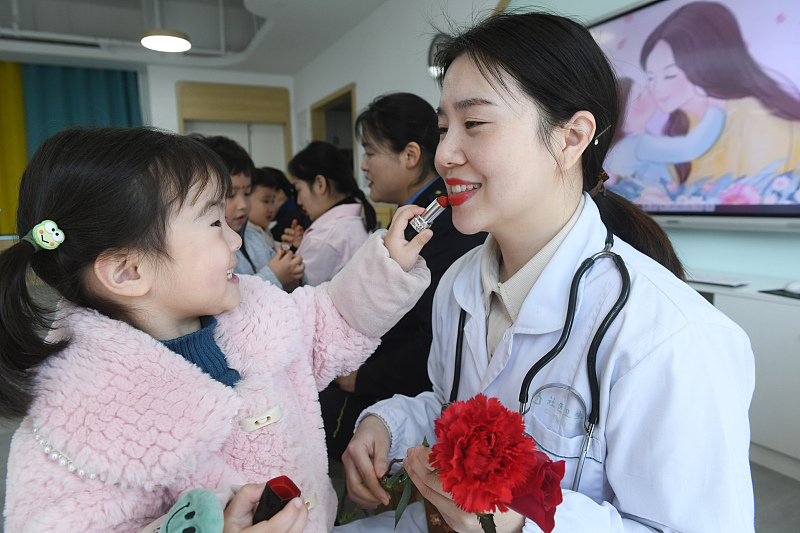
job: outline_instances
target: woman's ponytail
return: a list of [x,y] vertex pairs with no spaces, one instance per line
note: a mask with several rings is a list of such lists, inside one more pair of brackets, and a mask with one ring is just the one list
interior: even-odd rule
[[608,230],[641,252],[663,265],[680,279],[685,281],[685,273],[682,265],[665,231],[649,214],[632,202],[621,196],[601,187],[599,192],[592,197],[598,207],[602,221]]
[[34,368],[49,356],[62,349],[67,343],[66,339],[52,343],[44,341],[45,333],[50,327],[52,319],[52,310],[46,309],[34,300],[28,285],[30,261],[36,250],[30,242],[20,241],[0,254],[0,417],[11,418],[24,416],[32,400],[31,389]]
[[371,232],[375,230],[377,225],[377,217],[375,209],[367,199],[365,194],[360,188],[356,187],[352,194],[359,200],[363,207],[365,220],[365,227],[368,232]]

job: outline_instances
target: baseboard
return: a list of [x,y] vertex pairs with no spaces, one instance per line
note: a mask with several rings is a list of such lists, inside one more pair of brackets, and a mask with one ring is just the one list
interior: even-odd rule
[[750,461],[775,471],[790,478],[800,481],[800,460],[751,442],[750,449]]

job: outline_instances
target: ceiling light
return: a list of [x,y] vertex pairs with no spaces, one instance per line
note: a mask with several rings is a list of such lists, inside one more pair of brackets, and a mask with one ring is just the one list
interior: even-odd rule
[[145,48],[161,52],[185,52],[191,48],[191,44],[188,36],[184,33],[172,30],[162,29],[151,29],[143,32],[141,43]]

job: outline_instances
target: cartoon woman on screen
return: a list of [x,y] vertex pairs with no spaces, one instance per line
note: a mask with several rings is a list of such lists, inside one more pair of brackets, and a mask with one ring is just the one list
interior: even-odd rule
[[670,115],[663,133],[668,136],[683,136],[698,126],[714,99],[723,101],[726,114],[725,124],[717,141],[708,151],[690,162],[675,164],[680,184],[689,185],[704,179],[709,184],[725,176],[736,179],[768,172],[775,176],[796,170],[800,156],[800,103],[795,87],[785,88],[765,73],[748,52],[736,19],[726,6],[712,2],[694,2],[679,8],[654,29],[642,47],[640,61],[647,74],[648,88],[660,110]]

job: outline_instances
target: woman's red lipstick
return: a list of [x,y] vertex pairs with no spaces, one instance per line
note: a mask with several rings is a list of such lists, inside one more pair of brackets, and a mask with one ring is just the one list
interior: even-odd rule
[[[480,185],[478,187],[458,193],[450,193],[448,196],[449,204],[455,207],[463,204],[480,189]],[[477,184],[456,179],[445,180],[447,185],[451,187],[458,185],[477,185]]]

